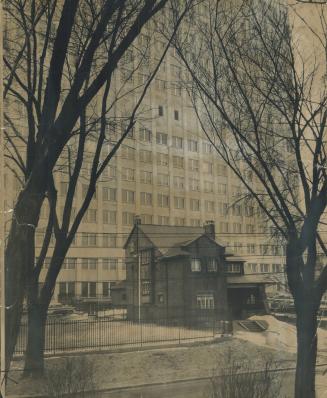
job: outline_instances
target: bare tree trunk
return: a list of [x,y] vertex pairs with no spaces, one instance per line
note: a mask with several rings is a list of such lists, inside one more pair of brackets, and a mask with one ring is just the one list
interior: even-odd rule
[[309,306],[305,305],[305,308],[300,308],[297,314],[297,361],[295,381],[295,398],[315,398],[315,371],[317,352],[317,315],[315,310],[308,308]]
[[35,375],[42,375],[44,370],[44,359],[45,337],[45,333],[47,314],[47,308],[34,302],[34,305],[31,305],[28,310],[28,333],[27,346],[25,356],[25,361],[24,376]]
[[[30,256],[29,250],[31,247],[32,238],[27,234],[22,231],[20,232],[16,231],[15,225],[12,227],[11,236],[9,238],[5,256],[6,276],[6,370],[9,370],[11,361],[13,355],[14,349],[19,331],[23,307],[23,303],[25,294],[25,287],[24,280],[26,275],[23,269]],[[21,250],[16,250],[18,246]]]
[[35,255],[35,230],[38,223],[40,211],[44,198],[45,187],[44,180],[45,175],[44,170],[32,181],[30,180],[26,187],[20,194],[15,208],[13,214],[13,218],[8,238],[5,256],[6,300],[6,369],[9,370],[20,326],[24,300],[26,293],[26,282],[29,278],[34,265]]
[[64,242],[58,239],[57,244],[53,252],[53,260],[50,264],[50,268],[47,275],[45,282],[40,292],[38,292],[38,280],[36,280],[30,284],[31,288],[28,293],[28,337],[25,357],[24,376],[33,375],[37,376],[43,374],[44,370],[44,352],[45,344],[46,324],[48,308],[52,298],[52,293],[54,290],[56,284],[57,276],[61,268],[62,262],[66,255],[68,249],[67,242]]

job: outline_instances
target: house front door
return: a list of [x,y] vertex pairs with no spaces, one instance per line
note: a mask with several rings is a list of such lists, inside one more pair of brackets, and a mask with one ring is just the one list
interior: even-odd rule
[[240,296],[239,295],[239,289],[228,289],[227,293],[228,303],[228,308],[230,315],[232,319],[242,319],[242,308],[243,310],[242,300]]
[[258,314],[262,314],[264,310],[264,303],[262,295],[260,293],[259,287],[239,287],[237,288],[228,288],[227,293],[229,313],[233,319],[238,320],[244,319],[251,315]]

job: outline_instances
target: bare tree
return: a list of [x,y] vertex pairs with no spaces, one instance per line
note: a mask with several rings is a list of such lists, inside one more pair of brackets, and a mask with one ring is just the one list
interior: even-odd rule
[[217,152],[243,184],[244,189],[238,199],[257,206],[262,219],[281,244],[286,245],[286,270],[289,288],[295,302],[298,350],[295,386],[295,398],[309,398],[315,396],[315,368],[317,352],[317,315],[322,297],[327,288],[327,266],[320,271],[317,267],[317,257],[321,254],[326,255],[325,237],[323,233],[324,217],[327,201],[326,150],[327,89],[324,74],[326,64],[319,64],[319,59],[306,58],[300,50],[288,18],[288,9],[273,1],[267,2],[245,1],[239,6],[209,0],[204,17],[196,19],[178,39],[176,45],[187,71],[186,85],[203,130]]
[[[61,2],[55,0],[37,1],[8,0],[5,5],[5,13],[9,16],[5,34],[5,52],[4,61],[6,68],[4,96],[10,106],[6,114],[7,164],[23,185],[16,201],[5,254],[6,278],[6,305],[8,309],[6,319],[6,368],[9,369],[20,323],[24,298],[27,297],[29,324],[28,346],[26,356],[26,369],[43,370],[44,329],[48,308],[63,261],[95,192],[97,183],[123,141],[134,126],[141,110],[140,106],[170,44],[169,40],[159,59],[149,70],[145,81],[131,94],[127,89],[118,91],[112,87],[116,72],[124,66],[142,29],[164,10],[168,8],[172,15],[171,21],[170,40],[174,35],[191,2],[187,1],[180,4],[166,0],[150,1],[68,0]],[[116,102],[130,94],[135,96],[135,101],[124,117],[124,123],[118,135],[113,136],[111,126],[115,121],[110,112]],[[35,239],[41,209],[46,197],[50,209],[48,223],[42,235],[42,248],[35,262]],[[67,173],[67,192],[61,219],[58,213],[56,175],[64,167]],[[74,215],[73,209],[75,193],[87,162],[90,166],[86,184],[87,188],[81,205]],[[52,235],[56,239],[43,287],[39,289],[39,279]],[[124,78],[124,85],[149,55],[144,45],[139,50],[140,63],[135,62]],[[27,120],[22,121],[18,110],[23,110]],[[91,140],[92,154],[87,156]],[[95,105],[100,98],[100,106]],[[99,128],[93,129],[96,122]],[[16,112],[10,111],[17,106]]]

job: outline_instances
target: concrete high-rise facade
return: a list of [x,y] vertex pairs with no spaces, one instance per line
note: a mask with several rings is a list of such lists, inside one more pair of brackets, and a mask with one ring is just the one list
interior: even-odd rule
[[59,277],[56,295],[63,293],[74,293],[78,296],[95,296],[100,297],[110,295],[110,285],[125,278],[125,263],[123,245],[133,225],[134,216],[139,215],[143,224],[161,224],[202,226],[207,219],[215,222],[217,238],[227,244],[229,250],[247,259],[246,271],[250,273],[263,272],[283,273],[282,247],[272,243],[265,227],[260,221],[257,208],[240,204],[233,204],[242,188],[241,183],[232,174],[203,135],[186,93],[177,82],[182,68],[171,49],[153,84],[146,100],[152,111],[151,120],[146,123],[137,124],[131,137],[126,140],[111,163],[107,173],[108,179],[98,184],[96,196],[77,235],[75,245],[71,248]]
[[[175,51],[171,47],[154,80],[144,101],[147,111],[142,121],[137,122],[133,131],[125,140],[97,185],[97,191],[64,262],[54,294],[54,301],[76,298],[86,301],[110,301],[110,290],[113,285],[125,278],[125,262],[123,246],[133,224],[135,215],[140,215],[142,224],[180,225],[201,226],[208,220],[214,220],[217,239],[227,246],[227,250],[246,259],[246,273],[274,273],[276,277],[276,289],[283,288],[283,281],[278,281],[278,276],[283,275],[283,248],[272,240],[258,208],[236,201],[243,186],[219,157],[202,132],[195,113],[186,92],[180,83],[183,70]],[[14,175],[7,168],[5,176],[5,184],[7,193],[6,206],[11,209],[16,194],[20,187]],[[154,39],[149,31],[145,31],[138,39],[138,44],[149,43],[150,59],[156,59],[164,44]],[[56,172],[59,206],[67,191],[67,175],[59,170]],[[86,187],[81,178],[75,200],[77,207],[82,200]],[[42,212],[39,230],[45,227],[49,211],[45,202]],[[142,82],[144,70],[135,72],[131,85]],[[114,110],[115,115],[124,116],[125,108],[118,104]],[[118,85],[124,72],[121,68],[116,75],[114,84]],[[38,251],[42,243],[42,233],[37,234],[36,244]],[[47,262],[52,254],[50,249],[41,278],[45,275]],[[125,101],[133,101],[132,96]]]

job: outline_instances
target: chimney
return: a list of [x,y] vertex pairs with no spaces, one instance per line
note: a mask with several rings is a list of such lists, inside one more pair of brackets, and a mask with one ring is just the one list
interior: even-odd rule
[[135,215],[134,218],[134,226],[142,224],[141,223],[141,217],[139,215]]
[[213,220],[210,220],[206,221],[203,227],[204,229],[205,234],[211,238],[211,239],[215,240],[215,224]]

